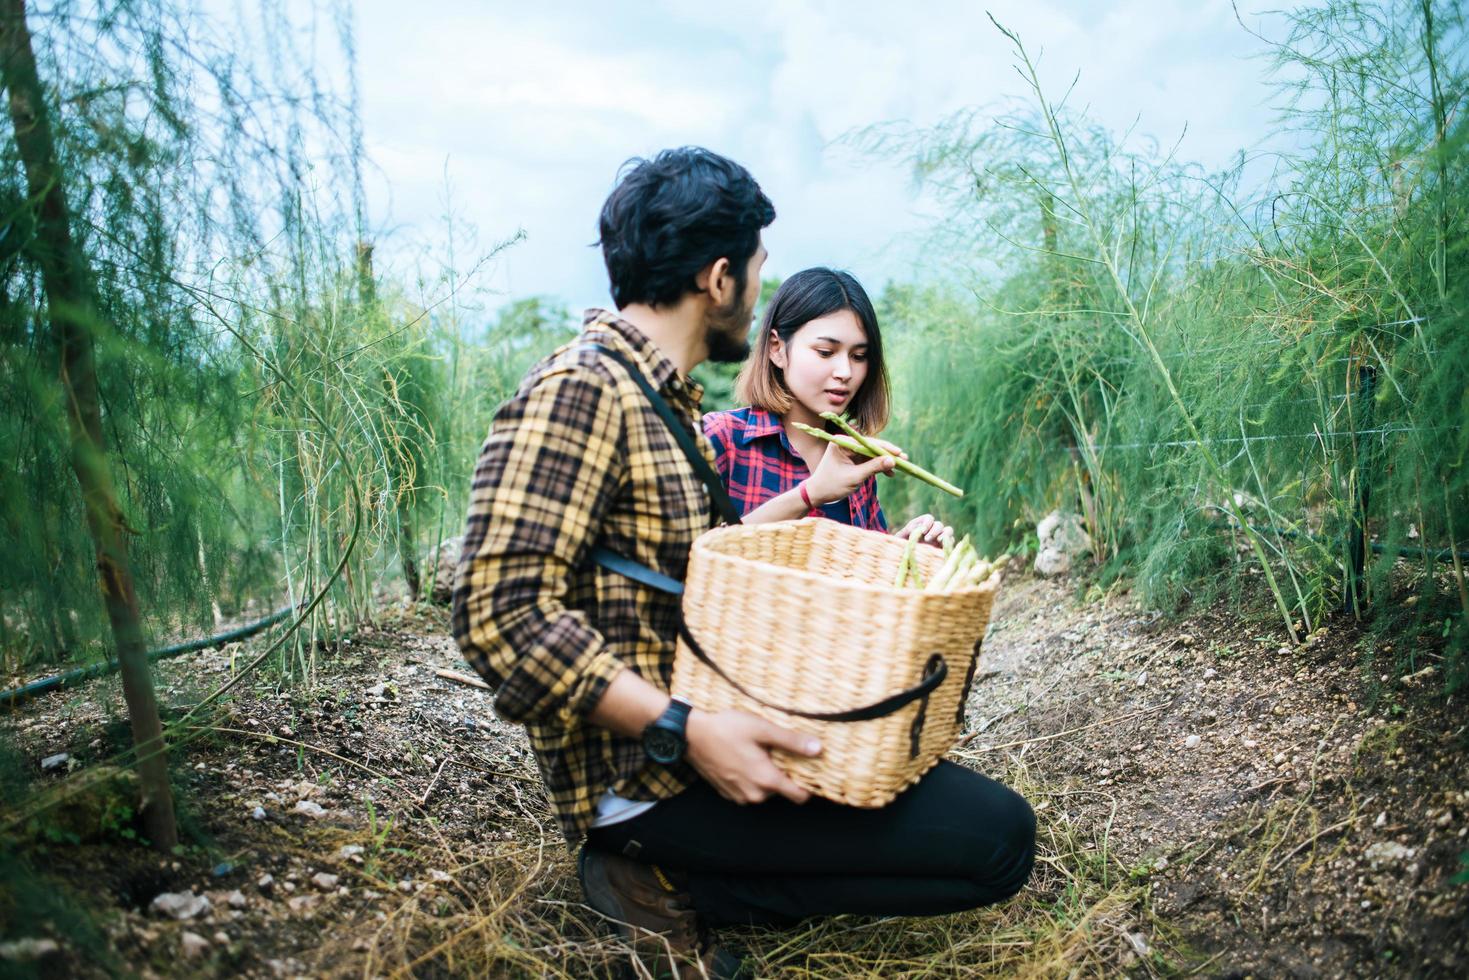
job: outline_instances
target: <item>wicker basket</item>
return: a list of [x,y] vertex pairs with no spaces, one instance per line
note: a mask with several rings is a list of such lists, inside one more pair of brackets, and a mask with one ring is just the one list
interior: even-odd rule
[[[682,605],[686,629],[675,656],[672,689],[703,710],[738,708],[821,739],[824,753],[812,760],[775,752],[776,761],[797,784],[826,799],[862,807],[882,807],[931,768],[952,746],[963,723],[962,713],[1000,576],[994,575],[979,587],[943,593],[891,587],[906,545],[902,540],[821,518],[721,528],[706,533],[693,544]],[[922,546],[915,551],[925,581],[944,564],[940,550]]]

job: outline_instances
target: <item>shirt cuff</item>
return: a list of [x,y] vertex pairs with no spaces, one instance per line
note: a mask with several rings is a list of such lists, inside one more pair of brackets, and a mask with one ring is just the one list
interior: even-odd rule
[[560,712],[563,719],[568,721],[573,717],[585,717],[595,709],[613,680],[628,667],[610,652],[604,649],[579,668],[579,677],[572,685]]

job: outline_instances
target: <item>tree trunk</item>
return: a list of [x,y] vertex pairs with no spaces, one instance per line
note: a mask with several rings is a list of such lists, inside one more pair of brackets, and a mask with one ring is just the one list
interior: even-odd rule
[[102,429],[92,330],[99,321],[100,311],[87,262],[72,238],[50,121],[37,68],[23,0],[0,0],[0,76],[8,93],[10,115],[36,218],[35,233],[29,250],[42,271],[51,331],[60,354],[61,382],[66,403],[72,466],[83,496],[88,527],[95,544],[99,582],[113,634],[133,736],[142,796],[140,811],[145,834],[155,847],[167,850],[177,845],[177,832],[160,719],[145,646],[126,542],[127,529],[112,483]]

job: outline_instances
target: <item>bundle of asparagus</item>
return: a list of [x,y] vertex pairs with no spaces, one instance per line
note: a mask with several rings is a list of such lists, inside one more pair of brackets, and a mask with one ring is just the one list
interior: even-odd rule
[[942,592],[977,587],[1007,563],[1009,556],[1004,555],[992,562],[978,556],[967,534],[956,546],[947,541],[944,547],[946,562],[927,584],[923,583],[915,558],[916,538],[910,537],[893,584],[896,589],[910,585],[931,592]]
[[[894,455],[867,438],[850,424],[845,415],[826,412],[821,417],[836,424],[846,435],[837,435],[797,422],[793,424],[802,431],[826,441],[834,443],[851,452],[871,457]],[[894,456],[896,463],[895,469],[921,480],[956,497],[964,497],[964,491],[905,459]]]

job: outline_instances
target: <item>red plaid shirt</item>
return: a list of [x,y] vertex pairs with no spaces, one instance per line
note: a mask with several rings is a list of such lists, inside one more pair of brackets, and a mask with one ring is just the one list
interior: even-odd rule
[[[810,475],[809,467],[793,448],[778,418],[769,412],[754,407],[705,414],[702,421],[704,432],[715,450],[717,469],[734,503],[743,515],[781,494],[791,490]],[[825,516],[863,529],[887,531],[887,524],[879,503],[875,476],[864,482],[847,499],[823,506],[820,510]]]

